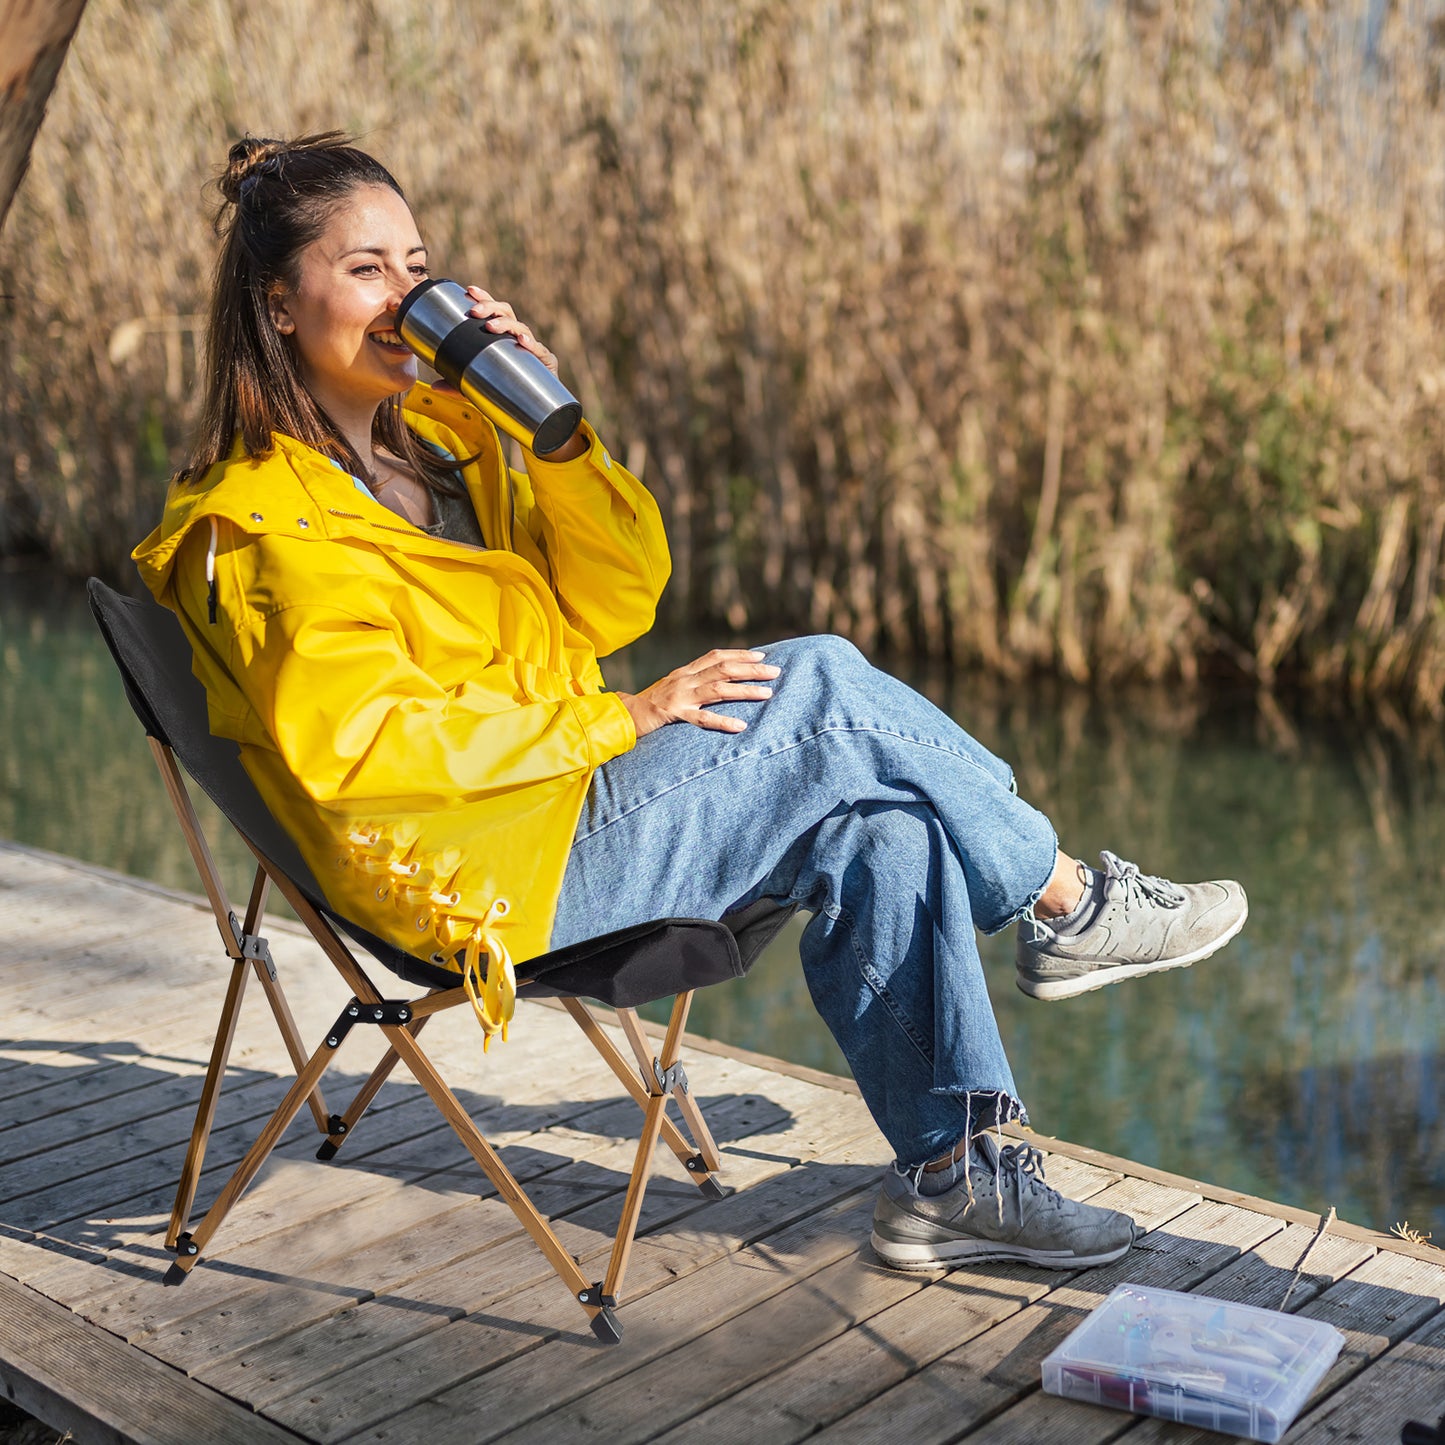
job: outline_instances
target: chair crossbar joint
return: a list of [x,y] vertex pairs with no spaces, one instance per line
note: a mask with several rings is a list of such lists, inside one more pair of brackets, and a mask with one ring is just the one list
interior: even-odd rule
[[604,1284],[599,1281],[587,1288],[578,1292],[577,1297],[579,1303],[587,1307],[593,1307],[609,1310],[617,1309],[617,1301],[615,1297],[604,1292]]
[[367,1024],[383,1026],[399,1026],[410,1022],[413,1017],[412,1003],[408,1000],[385,1000],[374,1003],[365,1003],[354,996],[327,1035],[326,1046],[332,1049],[339,1048],[352,1027],[358,1024]]
[[277,981],[277,970],[266,938],[258,934],[248,934],[234,912],[228,912],[228,919],[232,939],[241,951],[232,956],[260,962],[264,965],[271,981]]
[[680,1091],[684,1094],[689,1093],[689,1082],[684,1068],[681,1062],[676,1062],[664,1070],[659,1059],[654,1057],[652,1063],[653,1076],[661,1093],[670,1094]]

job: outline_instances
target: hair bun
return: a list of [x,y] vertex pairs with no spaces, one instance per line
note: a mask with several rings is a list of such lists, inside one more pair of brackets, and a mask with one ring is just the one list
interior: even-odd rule
[[290,147],[286,141],[248,136],[230,146],[226,170],[218,179],[219,190],[226,201],[235,204],[239,202],[243,183],[269,162],[287,153]]

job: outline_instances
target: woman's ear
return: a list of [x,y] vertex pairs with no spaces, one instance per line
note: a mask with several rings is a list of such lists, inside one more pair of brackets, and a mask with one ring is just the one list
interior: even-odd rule
[[267,299],[268,312],[272,323],[278,333],[282,335],[289,335],[295,332],[295,323],[288,310],[286,293],[278,288],[269,293]]

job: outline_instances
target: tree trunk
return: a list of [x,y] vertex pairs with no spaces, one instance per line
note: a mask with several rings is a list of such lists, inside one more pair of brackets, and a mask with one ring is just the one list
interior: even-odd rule
[[51,91],[85,5],[85,0],[0,0],[0,227],[4,221],[27,164],[31,147]]

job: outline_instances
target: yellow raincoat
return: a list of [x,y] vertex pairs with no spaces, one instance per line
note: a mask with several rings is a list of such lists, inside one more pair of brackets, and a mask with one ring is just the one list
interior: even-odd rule
[[528,456],[525,474],[506,467],[495,430],[463,398],[418,384],[406,398],[406,420],[416,433],[459,457],[481,456],[464,474],[489,550],[427,536],[360,490],[329,458],[282,434],[268,457],[248,460],[240,446],[194,485],[171,486],[161,524],[132,554],[150,591],[179,616],[208,696],[212,733],[236,740],[247,772],[339,912],[412,955],[461,970],[468,953],[525,959],[546,951],[573,833],[593,770],[637,741],[630,715],[604,687],[596,660],[647,631],[671,567],[661,520],[652,498],[587,429],[591,448],[580,459],[556,464]]

